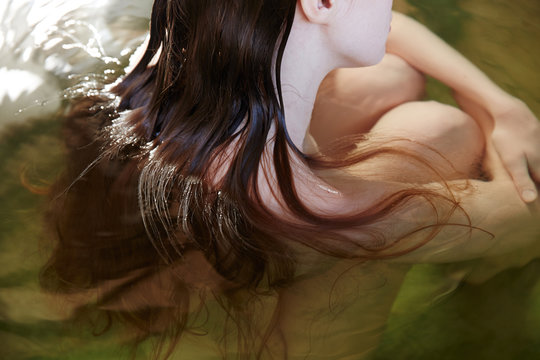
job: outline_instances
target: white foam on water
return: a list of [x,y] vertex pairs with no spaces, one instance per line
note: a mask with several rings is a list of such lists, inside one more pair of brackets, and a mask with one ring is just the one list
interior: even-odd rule
[[123,1],[117,0],[0,0],[0,130],[8,124],[39,116],[44,117],[58,110],[61,103],[63,89],[71,85],[69,76],[86,73],[101,72],[108,67],[116,67],[127,60],[131,54],[143,41],[146,33],[152,1],[148,0]]

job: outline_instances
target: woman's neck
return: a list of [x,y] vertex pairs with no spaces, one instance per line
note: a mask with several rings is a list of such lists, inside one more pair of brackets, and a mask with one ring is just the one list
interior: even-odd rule
[[281,66],[281,79],[286,123],[289,136],[297,147],[301,149],[310,122],[315,100],[319,86],[326,74],[336,67],[335,60],[330,58],[328,49],[324,45],[323,37],[312,33],[310,37],[301,34],[308,30],[301,26],[295,26],[292,30],[287,43]]

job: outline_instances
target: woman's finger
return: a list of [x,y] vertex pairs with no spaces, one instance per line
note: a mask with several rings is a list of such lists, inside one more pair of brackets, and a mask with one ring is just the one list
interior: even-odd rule
[[513,165],[508,165],[507,169],[513,181],[520,196],[525,203],[530,203],[536,200],[538,196],[536,185],[531,176],[529,172],[528,164],[527,160],[525,156],[523,156],[520,161],[511,163]]

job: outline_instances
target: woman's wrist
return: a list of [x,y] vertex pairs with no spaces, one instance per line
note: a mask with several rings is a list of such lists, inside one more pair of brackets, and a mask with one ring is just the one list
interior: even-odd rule
[[511,118],[510,114],[517,108],[525,105],[521,100],[505,92],[501,89],[498,89],[498,91],[495,91],[484,99],[484,106],[486,110],[491,116],[494,120],[495,124],[502,121],[510,121]]
[[475,103],[486,112],[489,116],[485,118],[490,119],[490,124],[485,124],[486,129],[492,129],[498,125],[509,125],[513,123],[513,119],[515,118],[516,110],[527,106],[519,99],[507,93],[495,85],[490,91],[486,91],[477,94],[476,98],[469,96],[463,96],[466,98]]

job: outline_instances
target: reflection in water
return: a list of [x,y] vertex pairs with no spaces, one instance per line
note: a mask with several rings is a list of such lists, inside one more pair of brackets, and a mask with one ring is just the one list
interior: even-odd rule
[[[53,114],[60,106],[64,89],[69,88],[72,93],[85,92],[88,87],[76,85],[90,72],[100,79],[122,73],[122,67],[144,36],[151,1],[16,1],[11,0],[0,3],[0,56],[0,154],[1,158],[0,209],[0,320],[0,358],[15,359],[47,358],[116,359],[129,353],[122,346],[123,339],[114,331],[96,339],[83,326],[79,332],[67,331],[59,321],[67,314],[50,308],[69,308],[37,290],[37,271],[47,249],[37,250],[36,239],[40,237],[39,208],[42,199],[21,187],[20,174],[23,166],[31,184],[43,185],[55,177],[62,164],[61,150],[57,139],[58,125]],[[537,283],[539,261],[527,262],[523,254],[515,254],[517,269],[497,274],[488,272],[509,259],[442,266],[417,266],[409,274],[395,304],[378,304],[392,309],[392,315],[381,346],[374,356],[378,359],[394,358],[397,353],[404,359],[454,359],[461,356],[499,359],[534,358],[540,351],[540,341],[537,335],[540,328],[540,288]],[[397,2],[397,7],[410,12],[429,25],[431,21],[444,37],[462,50],[508,90],[527,101],[536,114],[540,114],[538,66],[539,3],[521,0],[510,3],[499,0],[451,1],[411,0]],[[336,293],[356,304],[345,315],[356,321],[370,313],[364,310],[374,305],[366,294],[362,301],[339,287]],[[385,286],[381,269],[367,271],[365,266],[360,273],[369,278],[370,285],[355,291],[367,294]],[[307,281],[304,291],[289,296],[316,296],[328,289],[318,289]],[[442,98],[447,96],[443,88],[432,82],[429,94]],[[195,358],[188,348],[178,358],[201,359],[204,355],[198,351]],[[451,19],[442,26],[437,18]],[[204,341],[194,336],[193,342]],[[468,275],[468,283],[461,282]],[[298,332],[306,330],[299,325]]]

